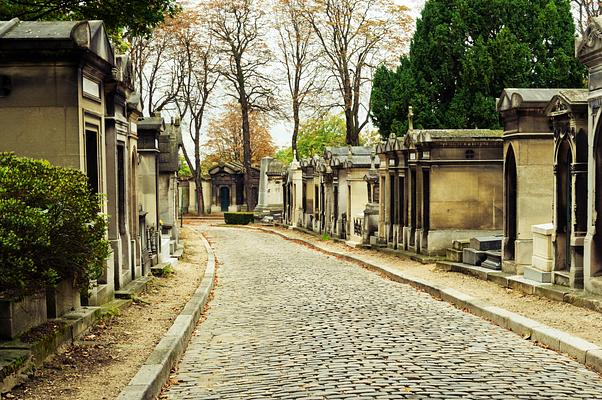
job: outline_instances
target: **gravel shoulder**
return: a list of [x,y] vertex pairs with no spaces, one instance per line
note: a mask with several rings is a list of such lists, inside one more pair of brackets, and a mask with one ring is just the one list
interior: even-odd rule
[[503,288],[494,283],[455,272],[448,272],[437,268],[435,264],[423,264],[372,250],[352,248],[342,243],[331,241],[323,241],[312,235],[279,227],[271,228],[292,237],[305,240],[319,245],[325,248],[345,252],[351,255],[359,255],[368,259],[375,264],[394,268],[414,277],[423,279],[458,290],[488,303],[511,311],[582,338],[602,347],[602,319],[600,313],[568,304],[522,293],[511,289]]
[[114,399],[136,373],[192,295],[202,280],[207,260],[206,252],[202,242],[199,238],[201,230],[200,226],[185,225],[181,233],[185,248],[184,257],[173,265],[174,273],[166,277],[153,280],[149,290],[139,296],[134,303],[120,314],[106,319],[99,323],[77,341],[49,360],[33,374],[32,379],[12,391],[5,398],[36,400],[40,399],[91,400]]

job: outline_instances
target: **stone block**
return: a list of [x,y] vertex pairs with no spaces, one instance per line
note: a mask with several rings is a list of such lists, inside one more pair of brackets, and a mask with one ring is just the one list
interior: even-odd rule
[[451,261],[456,262],[462,262],[463,256],[463,251],[461,250],[457,250],[453,248],[449,248],[447,249],[446,250],[446,258]]
[[46,299],[44,294],[27,296],[19,301],[7,299],[0,300],[0,339],[12,339],[32,328],[47,321],[47,316]]
[[499,251],[495,251],[491,250],[493,251],[486,251],[486,256],[487,256],[486,260],[481,263],[481,266],[489,269],[501,271],[502,267],[501,266],[502,261],[501,258],[501,252]]
[[547,272],[531,267],[524,267],[524,278],[528,280],[534,281],[540,283],[551,283],[551,272]]
[[534,254],[532,257],[532,267],[540,271],[549,272],[551,272],[553,268],[553,261],[552,259],[544,258]]
[[500,250],[502,243],[502,237],[490,236],[485,237],[476,237],[470,239],[470,247],[476,250],[484,251],[491,250]]
[[560,346],[559,351],[568,355],[574,357],[581,363],[586,363],[586,355],[588,351],[599,350],[599,346],[578,337],[566,333],[559,338],[559,342]]
[[462,250],[465,248],[470,246],[470,240],[453,240],[452,243],[452,248],[455,250]]
[[78,310],[81,306],[80,293],[79,289],[73,287],[72,283],[68,280],[61,280],[54,288],[50,288],[46,290],[47,312],[49,318],[58,318],[64,315],[64,314]]
[[481,251],[470,248],[464,248],[463,251],[463,259],[462,257],[463,263],[471,265],[478,266],[487,258],[485,251]]
[[586,352],[585,361],[585,365],[593,369],[598,372],[602,372],[602,349],[597,349],[595,350],[590,350]]
[[522,268],[525,266],[531,265],[532,261],[533,250],[533,246],[532,239],[521,239],[515,241],[515,255],[516,273],[522,273]]

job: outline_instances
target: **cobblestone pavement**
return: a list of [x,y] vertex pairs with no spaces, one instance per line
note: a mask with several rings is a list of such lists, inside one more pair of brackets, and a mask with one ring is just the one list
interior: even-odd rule
[[512,399],[602,399],[602,381],[600,376],[567,357],[536,346],[512,333],[407,286],[389,281],[376,274],[269,234],[240,229],[210,228],[209,234],[221,264],[218,271],[219,282],[205,321],[200,324],[183,357],[177,373],[178,382],[164,393],[171,399],[375,399],[429,398]]

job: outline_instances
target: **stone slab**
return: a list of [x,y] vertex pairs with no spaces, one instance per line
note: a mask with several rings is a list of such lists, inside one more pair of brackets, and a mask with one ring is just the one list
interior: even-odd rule
[[450,248],[446,249],[446,258],[451,261],[456,262],[462,262],[463,252],[462,250],[457,250],[453,248]]
[[485,251],[477,250],[473,248],[463,248],[463,257],[462,259],[463,263],[475,266],[479,266],[487,257]]
[[547,272],[551,272],[553,268],[553,260],[548,258],[544,258],[540,256],[534,254],[532,257],[532,267],[537,270]]
[[486,251],[486,256],[487,256],[486,260],[481,263],[482,267],[494,270],[501,271],[502,267],[501,266],[502,262],[501,257],[501,252],[492,250],[488,251]]
[[524,279],[532,281],[539,283],[551,283],[552,279],[551,272],[545,272],[535,268],[531,267],[524,267]]
[[454,250],[458,250],[460,251],[464,249],[465,248],[470,246],[470,240],[453,240],[452,243],[452,247]]
[[470,247],[476,250],[484,251],[491,250],[500,250],[502,245],[502,237],[490,236],[485,236],[483,237],[476,237],[470,239]]

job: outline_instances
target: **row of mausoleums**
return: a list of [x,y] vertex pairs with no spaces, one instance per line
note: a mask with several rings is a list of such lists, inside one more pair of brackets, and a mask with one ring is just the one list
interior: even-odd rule
[[[132,280],[146,274],[152,265],[166,259],[176,250],[178,206],[177,183],[178,151],[181,140],[179,120],[167,125],[160,115],[141,119],[140,97],[134,90],[131,63],[127,55],[115,55],[102,21],[27,22],[14,19],[10,21],[0,21],[0,150],[13,152],[21,156],[47,160],[56,165],[78,169],[86,173],[93,191],[105,195],[102,210],[108,217],[108,237],[113,252],[102,275],[85,301],[88,305],[97,305],[112,299],[115,290],[122,288]],[[80,305],[79,296],[75,294],[50,316],[58,316]]]
[[589,89],[505,89],[496,103],[503,123],[503,131],[479,130],[414,130],[410,116],[409,130],[403,138],[392,137],[379,144],[371,156],[371,149],[354,147],[328,149],[324,155],[292,164],[284,177],[284,221],[292,225],[364,245],[381,246],[428,255],[446,255],[459,261],[521,275],[526,279],[578,288],[584,287],[591,292],[602,293],[602,154],[600,110],[602,103],[602,18],[597,18],[590,26],[583,40],[577,41],[577,56],[590,69]]

